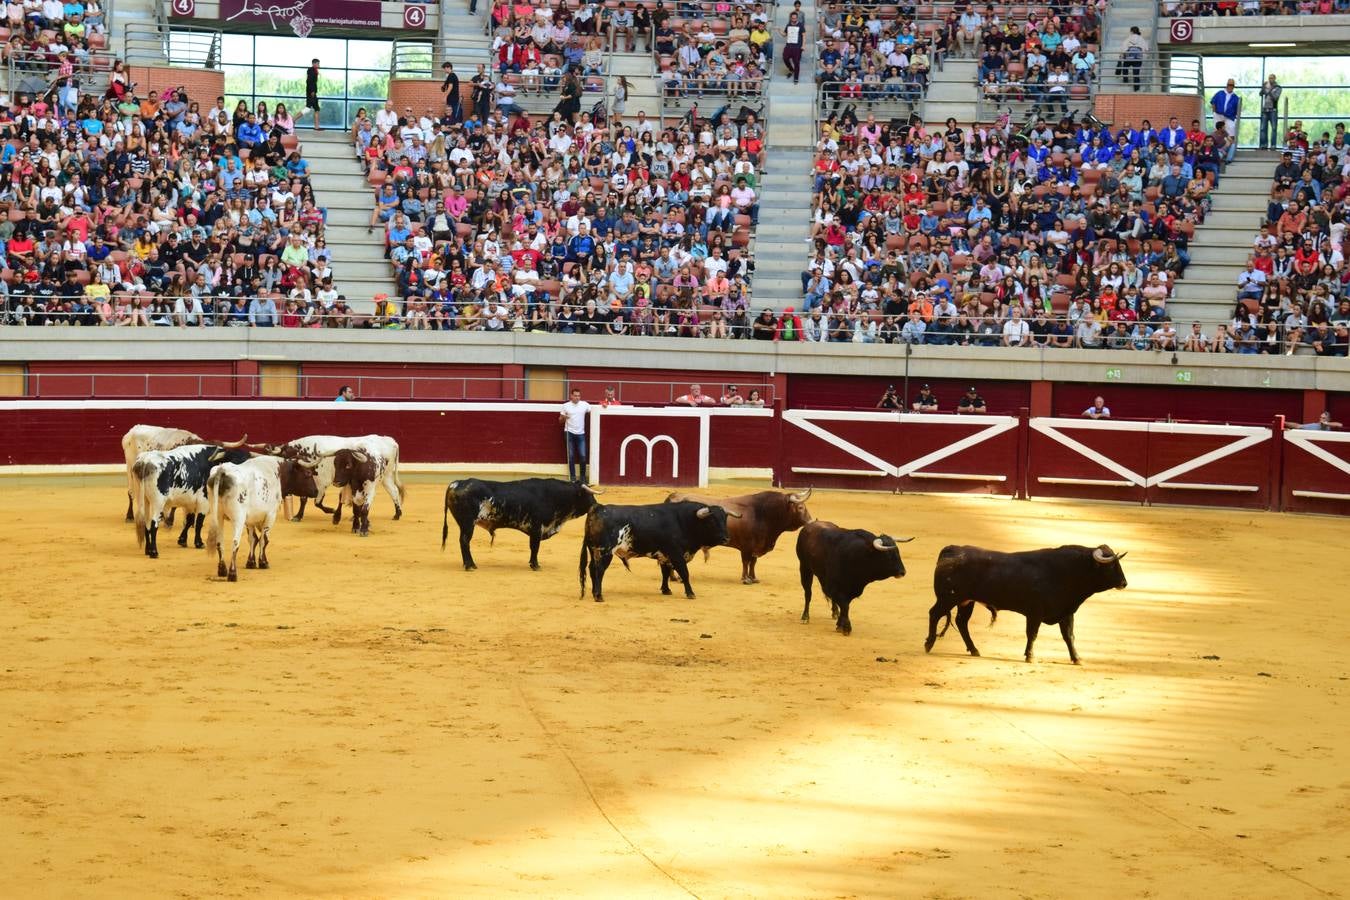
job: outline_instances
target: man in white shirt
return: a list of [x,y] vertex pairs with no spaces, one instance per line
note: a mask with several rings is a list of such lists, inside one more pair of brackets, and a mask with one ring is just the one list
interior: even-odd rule
[[1023,318],[1020,307],[1013,307],[1012,316],[1005,323],[1003,330],[1003,342],[1005,346],[1018,347],[1027,346],[1030,341],[1030,328]]
[[389,134],[398,124],[398,118],[396,113],[393,108],[392,103],[386,101],[383,108],[376,113],[375,122],[376,126],[382,134]]
[[677,405],[694,407],[715,405],[716,401],[710,396],[703,394],[700,384],[691,384],[688,393],[675,399]]
[[559,419],[565,433],[569,481],[587,484],[587,461],[586,426],[591,404],[581,399],[581,390],[573,388],[570,393],[570,400],[562,404]]

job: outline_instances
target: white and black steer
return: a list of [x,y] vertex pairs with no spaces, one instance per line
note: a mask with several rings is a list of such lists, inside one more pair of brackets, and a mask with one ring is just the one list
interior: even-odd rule
[[[237,555],[243,533],[247,528],[251,550],[245,567],[266,569],[270,566],[266,553],[278,507],[285,495],[314,496],[316,492],[315,463],[302,460],[288,460],[266,455],[256,456],[238,464],[222,463],[215,468],[208,479],[209,520],[207,546],[218,553],[217,575],[237,582]],[[230,524],[230,560],[227,568],[224,551],[226,521]]]
[[208,477],[213,469],[222,462],[242,462],[250,457],[250,450],[224,448],[208,444],[191,444],[166,451],[148,451],[139,455],[132,467],[133,487],[139,498],[135,519],[138,544],[144,548],[145,556],[158,558],[157,534],[166,509],[182,508],[186,512],[185,521],[177,542],[179,546],[186,546],[188,532],[195,525],[194,546],[199,549],[203,547],[201,532],[204,519],[209,507],[206,489]]
[[[228,448],[242,447],[247,439],[247,434],[237,442],[218,442],[204,439],[192,432],[182,429],[142,424],[137,424],[127,431],[121,441],[127,472],[127,484],[128,504],[125,521],[134,522],[134,502],[137,495],[132,468],[138,455],[150,451],[167,451],[191,444],[214,444]],[[173,526],[173,512],[171,508],[166,524]]]
[[443,521],[442,548],[447,544],[449,531],[448,522],[452,516],[459,527],[459,542],[465,571],[478,568],[469,549],[475,526],[485,528],[493,540],[497,529],[504,528],[524,532],[529,538],[531,570],[539,570],[538,555],[540,543],[556,534],[567,521],[587,514],[596,504],[595,495],[603,493],[583,484],[558,479],[532,478],[503,482],[470,478],[451,482],[446,491]]
[[[342,499],[332,510],[322,503],[327,488],[334,483],[334,457],[339,450],[353,450],[385,460],[380,481],[390,496],[395,508],[394,520],[400,519],[406,491],[399,477],[399,445],[392,437],[371,434],[355,437],[315,435],[298,438],[281,445],[253,445],[255,449],[285,458],[317,462],[315,505],[324,512],[332,514],[334,524],[340,523]],[[303,519],[307,498],[302,496],[299,510],[292,520],[298,521]]]
[[729,513],[723,507],[685,501],[648,505],[620,506],[596,505],[587,515],[579,564],[580,593],[584,598],[588,569],[591,577],[593,600],[603,602],[602,580],[615,555],[627,566],[630,558],[645,557],[657,560],[662,573],[661,594],[670,595],[669,580],[673,570],[683,583],[687,599],[695,596],[690,583],[687,562],[702,549],[726,544],[728,540],[727,520]]

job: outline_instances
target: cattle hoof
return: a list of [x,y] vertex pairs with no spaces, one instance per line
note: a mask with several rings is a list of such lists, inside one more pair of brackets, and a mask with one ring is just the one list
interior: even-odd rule
[[596,596],[593,598],[595,603],[602,603],[604,602],[603,597],[599,596]]
[[227,582],[237,582],[238,578],[237,575],[237,571],[230,571],[227,577]]
[[402,513],[401,508],[396,507],[395,512],[393,519],[396,521],[401,519]]
[[691,592],[685,592],[685,598],[691,600],[696,599],[696,595]]
[[466,564],[464,567],[465,571],[475,571],[478,567],[474,564]]
[[539,571],[542,567],[536,562],[530,564],[530,569],[534,571]]
[[217,573],[218,577],[225,577],[227,574],[227,570],[224,564],[221,562],[218,566],[218,571]]
[[801,615],[800,622],[802,624],[809,624],[809,616],[805,615]]
[[844,627],[837,626],[835,631],[843,636],[851,636],[851,627],[846,628]]
[[742,585],[751,585],[757,583],[757,579],[747,577],[742,579]]
[[129,522],[135,521],[133,515],[129,513],[126,517],[124,521]]
[[978,657],[982,654],[976,649],[972,648],[968,651],[970,656]]
[[177,545],[184,548],[187,546],[187,542],[186,537],[184,537],[177,540]]
[[149,558],[156,559],[158,558],[158,551],[152,550],[147,552],[147,555]]
[[935,639],[926,639],[924,642],[924,648],[926,653],[930,652],[935,643]]
[[258,565],[259,569],[265,570],[270,568],[270,564],[266,561],[260,561]]
[[661,590],[661,595],[668,596],[672,595],[672,591],[667,587],[663,587]]
[[194,543],[194,549],[205,549],[205,543],[197,539]]
[[255,560],[249,559],[246,563],[246,569],[253,569],[257,568],[257,564]]
[[1080,658],[1073,658],[1071,661],[1072,665],[1078,666],[1082,666],[1082,662]]
[[294,515],[288,520],[291,522],[302,522],[302,516],[298,515]]

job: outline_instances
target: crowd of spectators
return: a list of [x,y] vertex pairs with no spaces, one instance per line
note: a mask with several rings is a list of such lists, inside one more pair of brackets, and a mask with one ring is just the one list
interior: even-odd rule
[[1289,350],[1282,331],[1258,347],[1232,337],[1227,323],[1221,333],[1179,333],[1169,317],[1168,300],[1189,263],[1189,239],[1209,209],[1209,195],[1224,166],[1225,134],[1205,133],[1197,120],[1185,128],[1173,118],[1158,129],[1150,122],[1037,124],[1026,133],[993,126],[960,127],[951,119],[943,131],[843,115],[826,121],[813,166],[814,204],[811,259],[803,273],[802,328],[808,339],[946,344],[1229,351]]
[[1350,335],[1350,269],[1345,260],[1347,197],[1350,193],[1350,152],[1343,123],[1314,139],[1297,120],[1285,135],[1285,148],[1274,171],[1271,198],[1263,225],[1253,241],[1252,256],[1237,277],[1237,302],[1228,332],[1242,347],[1256,346],[1259,351],[1326,356],[1346,356]]
[[727,111],[715,123],[687,117],[678,125],[662,127],[640,110],[633,119],[611,115],[600,122],[589,112],[532,117],[519,109],[509,118],[498,108],[482,120],[471,107],[464,118],[402,115],[386,107],[373,122],[360,115],[354,129],[356,147],[377,190],[372,227],[382,229],[399,294],[377,304],[376,323],[387,327],[726,337],[751,333],[748,319],[753,263],[742,253],[758,215],[758,186],[765,131],[753,112],[739,122]]
[[43,77],[50,68],[69,68],[69,73],[78,77],[92,69],[95,55],[108,47],[103,8],[97,0],[10,0],[6,6],[4,27],[0,34],[3,58],[13,63],[17,75],[36,74]]
[[1318,15],[1350,13],[1350,0],[1167,0],[1162,5],[1163,16],[1172,17],[1285,15]]
[[1013,7],[974,4],[920,9],[914,5],[882,6],[844,3],[824,6],[819,16],[817,80],[833,112],[845,103],[872,104],[889,100],[917,101],[926,91],[931,69],[948,57],[977,59],[981,90],[994,101],[1027,100],[1039,103],[1052,115],[1066,112],[1068,100],[1087,96],[1088,86],[1097,80],[1105,0],[1084,3],[1054,4],[1043,7]]
[[345,310],[334,289],[324,235],[325,212],[316,204],[294,132],[294,121],[284,104],[228,107],[219,96],[207,111],[182,88],[146,92],[130,82],[120,60],[107,75],[107,91],[91,93],[60,63],[49,90],[0,104],[0,207],[7,211],[0,223],[6,258],[0,284],[0,318],[5,324],[171,326],[319,324],[326,309]]

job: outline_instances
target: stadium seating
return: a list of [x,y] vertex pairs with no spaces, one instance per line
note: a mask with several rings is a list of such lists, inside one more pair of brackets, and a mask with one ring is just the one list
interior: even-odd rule
[[1146,123],[1109,130],[1099,124],[1044,126],[1019,134],[1007,123],[930,131],[921,126],[892,130],[891,123],[838,117],[826,122],[817,151],[814,179],[813,251],[803,275],[803,339],[986,345],[1066,346],[1179,350],[1183,344],[1168,321],[1167,300],[1188,262],[1188,241],[1208,210],[1208,195],[1219,174],[1219,156],[1209,137],[1197,131],[1162,134]]
[[[139,94],[119,60],[100,73],[87,71],[78,50],[54,54],[52,79],[36,94],[18,93],[0,115],[0,165],[6,185],[0,192],[0,240],[5,241],[6,257],[0,285],[6,324],[170,326],[321,324],[324,305],[336,301],[324,238],[324,213],[315,202],[292,119],[283,106],[200,110],[207,98],[192,98],[180,89]],[[54,141],[61,128],[78,129],[91,147],[61,163]],[[96,32],[88,32],[79,47],[93,47]]]

